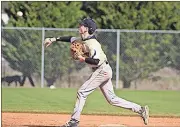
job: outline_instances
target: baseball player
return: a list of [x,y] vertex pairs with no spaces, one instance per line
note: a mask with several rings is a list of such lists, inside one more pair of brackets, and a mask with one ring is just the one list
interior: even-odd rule
[[[96,28],[96,23],[90,18],[85,18],[79,25],[79,33],[81,38],[84,43],[88,46],[90,54],[90,57],[86,58],[80,55],[78,58],[80,62],[84,62],[88,64],[93,71],[93,72],[88,79],[79,89],[77,93],[77,98],[73,113],[70,120],[64,125],[60,127],[78,127],[80,119],[80,116],[82,111],[88,95],[92,93],[95,89],[99,87],[103,94],[106,99],[111,105],[121,107],[123,108],[132,110],[132,111],[137,113],[141,116],[143,120],[146,125],[148,124],[149,114],[149,109],[147,105],[143,107],[137,104],[118,97],[118,96],[115,95],[111,79],[112,79],[112,70],[105,54],[101,47],[101,45],[97,40],[94,34],[95,31],[97,27]],[[80,39],[75,37],[69,36],[65,36],[64,37],[60,37],[54,38],[56,37],[50,38],[46,38],[45,40],[45,44],[47,48],[51,43],[58,41],[71,42],[72,42],[76,39]]]

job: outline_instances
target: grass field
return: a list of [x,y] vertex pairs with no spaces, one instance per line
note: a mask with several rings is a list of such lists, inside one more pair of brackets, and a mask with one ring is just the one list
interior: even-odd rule
[[[77,89],[64,89],[60,88],[56,89],[40,88],[2,88],[2,112],[27,112],[50,113],[72,113],[76,98]],[[143,105],[149,105],[150,109],[150,116],[176,116],[180,117],[180,91],[141,91],[119,90],[115,90],[116,95],[127,100]],[[82,113],[85,114],[99,114],[120,115],[137,115],[131,111],[127,110],[117,107],[112,106],[108,104],[101,92],[97,90],[91,94],[88,98],[85,105],[84,109]]]

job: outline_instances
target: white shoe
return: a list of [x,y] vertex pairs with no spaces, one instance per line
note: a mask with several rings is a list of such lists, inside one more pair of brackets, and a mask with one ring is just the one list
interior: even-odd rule
[[142,107],[142,112],[140,114],[143,120],[145,125],[147,125],[149,121],[149,108],[146,104],[146,106]]
[[79,127],[78,124],[79,126],[79,121],[74,119],[72,119],[69,121],[64,125],[60,126],[61,127]]

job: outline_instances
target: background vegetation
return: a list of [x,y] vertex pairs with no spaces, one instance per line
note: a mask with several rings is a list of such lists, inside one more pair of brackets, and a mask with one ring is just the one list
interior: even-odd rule
[[[92,17],[97,23],[99,29],[122,29],[155,30],[180,30],[179,14],[180,10],[180,2],[152,2],[150,1],[146,2],[142,1],[138,2],[112,2],[108,1],[104,2],[98,1],[91,2],[87,1],[83,2],[63,2],[59,1],[53,2],[32,2],[28,1],[24,2],[19,2],[15,1],[13,2],[9,2],[8,7],[5,11],[11,19],[6,26],[21,27],[40,27],[63,28],[78,28],[78,22],[85,17]],[[121,50],[120,67],[121,73],[120,78],[123,82],[124,88],[129,88],[133,80],[145,78],[152,72],[168,66],[180,70],[180,34],[169,35],[164,34],[160,36],[148,34],[144,33],[143,37],[135,33],[124,33],[121,38],[122,42],[124,39],[126,42],[121,45]],[[2,48],[3,57],[7,60],[12,68],[22,73],[24,81],[27,76],[33,85],[32,74],[36,73],[40,75],[41,69],[40,61],[41,55],[41,43],[36,42],[41,42],[39,37],[42,33],[29,31],[15,31],[9,30],[2,33],[2,36],[6,43]],[[45,60],[45,79],[48,83],[48,86],[52,85],[56,80],[67,72],[70,73],[75,65],[73,63],[69,64],[70,59],[68,56],[68,44],[64,44],[60,45],[55,45],[50,49],[46,49],[45,58],[50,58]],[[115,69],[116,59],[115,49],[116,45],[112,43],[115,42],[116,36],[109,33],[106,35],[102,33],[97,35],[104,43],[103,36],[109,36],[113,38],[106,43],[111,44],[110,51],[108,45],[103,45],[103,47],[114,70]],[[50,32],[45,36],[59,36],[57,34]],[[17,11],[24,12],[22,17],[17,16]],[[72,36],[77,34],[68,33]],[[60,33],[59,35],[63,35],[66,33]],[[59,55],[65,52],[65,54]],[[125,40],[128,38],[128,41]]]
[[[142,1],[138,2],[134,1],[130,2],[121,1],[115,2],[105,1],[107,2],[95,1],[91,2],[87,1],[83,2],[68,2],[70,1],[64,2],[59,1],[53,2],[38,2],[30,2],[28,1],[24,2],[20,2],[14,1],[16,2],[9,2],[9,7],[6,11],[10,17],[10,21],[8,26],[44,27],[70,28],[74,28],[78,27],[77,21],[84,17],[92,17],[97,23],[99,28],[104,29],[110,28],[113,29],[141,29],[148,30],[146,29],[153,30],[179,30],[180,28],[179,18],[180,4],[179,2],[160,2]],[[19,17],[16,15],[17,11],[23,11],[23,17]]]

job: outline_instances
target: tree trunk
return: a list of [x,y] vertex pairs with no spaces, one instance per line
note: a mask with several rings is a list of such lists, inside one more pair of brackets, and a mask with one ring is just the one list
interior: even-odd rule
[[129,88],[131,85],[131,81],[126,79],[125,77],[123,80],[123,88]]
[[35,87],[32,77],[30,76],[23,75],[23,80],[22,78],[21,85],[19,86],[24,86],[24,85],[26,78],[27,77],[28,77],[30,84],[34,87]]
[[55,77],[47,78],[46,76],[45,79],[47,83],[47,87],[51,87],[49,86],[53,85],[57,78]]
[[21,82],[20,86],[24,86],[24,84],[26,77],[27,76],[23,75],[23,78]]
[[72,87],[71,86],[71,76],[69,71],[68,73],[68,88]]
[[47,81],[47,86],[49,87],[54,84],[55,80],[53,79],[49,79],[45,81]]
[[34,88],[35,86],[33,80],[31,76],[28,76],[28,78],[30,82],[30,83]]

